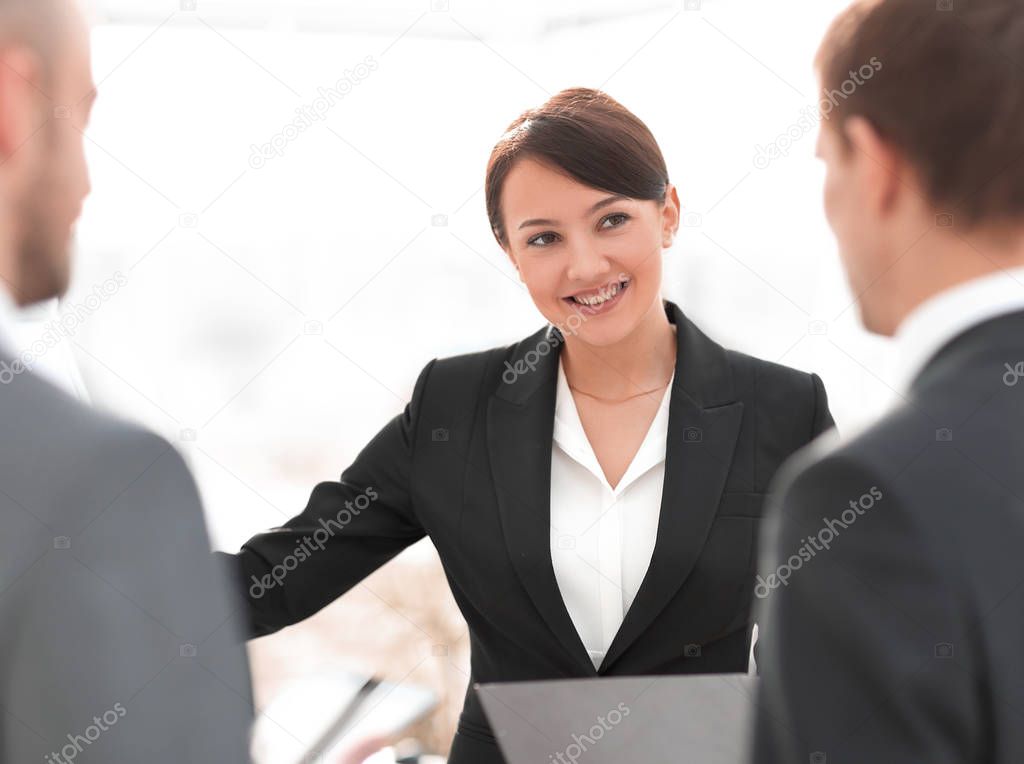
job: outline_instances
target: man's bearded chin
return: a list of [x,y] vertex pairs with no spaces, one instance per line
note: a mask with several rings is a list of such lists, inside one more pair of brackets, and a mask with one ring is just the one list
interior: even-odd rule
[[53,185],[49,168],[45,168],[29,191],[21,207],[22,238],[17,247],[19,281],[16,298],[19,303],[25,305],[63,296],[67,291],[70,280],[70,243],[68,233],[53,217],[52,206],[47,203],[55,197],[51,192]]

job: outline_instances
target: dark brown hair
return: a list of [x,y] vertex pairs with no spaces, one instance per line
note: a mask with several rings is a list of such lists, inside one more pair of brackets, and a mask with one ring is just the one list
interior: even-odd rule
[[635,199],[664,201],[669,180],[664,158],[656,141],[646,125],[627,109],[602,91],[584,88],[571,88],[559,92],[538,108],[527,110],[511,123],[492,151],[487,167],[485,190],[487,212],[494,236],[503,247],[507,244],[507,235],[502,218],[501,197],[504,182],[516,160],[529,157],[551,166],[587,186]]
[[[896,146],[913,166],[934,208],[953,213],[957,224],[969,229],[984,224],[1021,223],[1024,215],[1024,5],[1020,0],[856,0],[830,27],[816,57],[823,93],[835,106],[828,117],[847,151],[853,148],[843,126],[854,114],[866,118],[887,141]],[[849,87],[857,72],[874,58],[876,73],[856,88]]]

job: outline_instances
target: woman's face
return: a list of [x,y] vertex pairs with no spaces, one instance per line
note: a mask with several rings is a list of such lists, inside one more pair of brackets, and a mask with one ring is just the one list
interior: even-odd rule
[[602,347],[628,338],[653,309],[661,310],[662,249],[670,246],[679,222],[678,192],[670,185],[665,203],[621,197],[582,184],[560,171],[531,158],[522,158],[508,171],[502,192],[503,221],[507,232],[506,250],[538,309],[550,323],[590,344]]

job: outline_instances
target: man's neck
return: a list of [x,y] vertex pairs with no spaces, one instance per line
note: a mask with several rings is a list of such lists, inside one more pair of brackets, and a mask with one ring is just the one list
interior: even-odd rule
[[900,269],[900,284],[895,284],[893,307],[890,320],[890,334],[895,334],[910,315],[935,297],[972,281],[1002,272],[1024,267],[1024,229],[1009,233],[997,234],[951,235],[945,234],[940,237],[925,237],[905,259],[904,267]]

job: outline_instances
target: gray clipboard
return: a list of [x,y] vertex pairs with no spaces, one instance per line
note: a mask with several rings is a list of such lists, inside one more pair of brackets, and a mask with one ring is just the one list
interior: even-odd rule
[[741,674],[626,677],[487,684],[476,684],[477,691],[507,764],[621,764],[625,762],[663,763],[696,762],[703,764],[745,764],[749,759],[757,677]]

